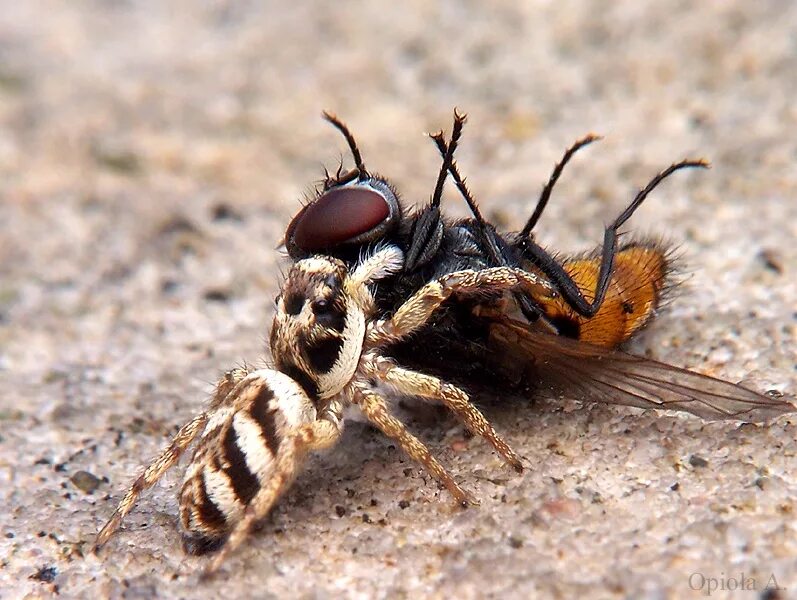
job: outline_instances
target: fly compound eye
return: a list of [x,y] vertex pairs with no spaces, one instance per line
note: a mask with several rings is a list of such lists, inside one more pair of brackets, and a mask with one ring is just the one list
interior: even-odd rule
[[366,187],[354,186],[332,188],[324,194],[301,215],[294,231],[294,243],[305,251],[314,252],[348,242],[374,229],[390,216],[389,206],[382,195]]
[[333,250],[341,246],[372,242],[376,241],[394,229],[399,217],[399,208],[397,199],[386,183],[376,179],[370,179],[357,184],[334,187],[323,193],[316,201],[309,205],[296,216],[289,226],[286,235],[286,244],[291,257],[297,258],[324,251]]

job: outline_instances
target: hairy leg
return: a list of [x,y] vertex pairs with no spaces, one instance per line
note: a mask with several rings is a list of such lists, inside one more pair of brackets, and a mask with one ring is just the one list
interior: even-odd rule
[[123,519],[133,508],[141,493],[153,486],[180,458],[183,453],[199,434],[204,427],[212,410],[221,405],[225,398],[238,382],[244,378],[248,372],[246,368],[238,368],[227,372],[218,382],[208,411],[202,413],[181,427],[170,443],[133,483],[127,491],[111,517],[98,534],[94,546],[94,552],[98,551],[119,528]]
[[501,292],[522,290],[536,297],[556,298],[558,294],[547,280],[520,268],[502,267],[494,267],[477,271],[469,270],[455,272],[444,276],[425,285],[396,310],[395,314],[389,319],[376,321],[370,325],[366,344],[371,347],[395,342],[413,333],[425,325],[438,308],[454,294],[468,295],[489,294],[494,295]]
[[358,388],[355,392],[355,401],[367,418],[387,436],[397,441],[404,451],[414,460],[422,464],[426,470],[445,486],[460,505],[477,504],[465,491],[461,489],[454,479],[447,471],[432,455],[428,448],[417,438],[408,431],[403,423],[390,414],[389,409],[383,398],[373,391],[368,389]]
[[211,561],[202,575],[206,577],[215,573],[228,556],[245,541],[249,534],[251,527],[267,515],[281,495],[285,492],[295,479],[307,453],[311,451],[328,448],[338,441],[342,432],[341,415],[330,413],[311,423],[301,426],[290,439],[283,441],[273,476],[262,487],[247,506],[241,520],[237,522],[221,550]]
[[482,436],[492,445],[505,461],[512,465],[520,473],[523,469],[522,460],[496,432],[481,412],[471,402],[467,393],[459,388],[436,377],[399,367],[386,359],[376,359],[371,364],[374,374],[380,379],[396,388],[401,393],[441,402],[459,418],[474,434]]

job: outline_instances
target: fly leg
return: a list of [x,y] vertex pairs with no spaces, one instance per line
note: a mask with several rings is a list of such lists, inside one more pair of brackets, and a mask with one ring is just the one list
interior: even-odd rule
[[684,168],[708,168],[708,163],[702,160],[684,160],[669,167],[654,177],[645,188],[641,190],[630,204],[623,212],[605,231],[600,268],[595,289],[589,296],[593,299],[589,300],[560,263],[529,236],[519,239],[516,246],[523,256],[535,264],[554,284],[566,302],[580,315],[588,318],[594,316],[600,309],[611,279],[614,259],[617,248],[618,230],[631,216],[658,184],[674,172]]
[[[452,160],[449,169],[456,186],[468,205],[478,229],[483,247],[491,266],[518,266],[515,254],[507,244],[499,242],[500,237],[493,226],[484,219],[471,193],[459,172],[456,162]],[[556,164],[552,173],[542,191],[534,211],[520,234],[521,238],[527,238],[547,205],[553,188],[567,163],[579,149],[601,138],[591,134],[579,140],[568,149],[561,160]],[[514,294],[520,309],[529,322],[539,321],[555,334],[557,329],[543,317],[543,310],[530,295]],[[431,136],[441,154],[445,156],[449,149],[441,133]],[[459,116],[455,112],[455,119]]]

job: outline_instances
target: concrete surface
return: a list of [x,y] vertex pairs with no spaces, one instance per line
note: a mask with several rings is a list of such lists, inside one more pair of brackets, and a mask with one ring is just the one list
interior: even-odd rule
[[[591,130],[608,136],[569,166],[539,227],[543,241],[567,252],[591,248],[601,239],[601,228],[656,171],[688,155],[710,158],[711,172],[678,174],[660,188],[632,221],[633,231],[660,233],[679,243],[691,277],[682,293],[633,350],[764,389],[797,390],[797,167],[797,4],[789,0],[661,3],[649,1],[477,2],[331,3],[1,0],[0,10],[0,597],[210,598],[214,597],[651,598],[704,597],[712,584],[749,589],[732,597],[757,597],[770,578],[797,594],[795,419],[760,427],[549,399],[487,404],[486,414],[535,468],[518,477],[501,465],[483,441],[466,438],[456,422],[435,412],[412,425],[482,504],[477,510],[455,511],[445,493],[376,432],[355,422],[336,451],[316,459],[258,534],[231,559],[217,581],[198,583],[201,561],[182,554],[175,522],[178,469],[142,501],[100,559],[87,554],[88,545],[137,471],[205,401],[212,381],[228,366],[261,358],[282,262],[274,248],[304,193],[345,150],[338,135],[318,117],[323,107],[336,111],[353,126],[369,166],[391,178],[410,202],[426,201],[439,160],[423,132],[449,126],[453,105],[471,114],[458,159],[485,211],[496,223],[521,224],[555,161],[570,142]],[[449,189],[446,210],[461,216],[463,206]]]

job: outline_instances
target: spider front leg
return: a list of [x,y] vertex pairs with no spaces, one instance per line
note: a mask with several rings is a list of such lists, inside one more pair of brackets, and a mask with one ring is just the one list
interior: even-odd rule
[[477,501],[464,491],[447,471],[432,455],[426,445],[407,430],[404,424],[390,414],[389,409],[384,399],[372,390],[362,386],[355,386],[354,391],[354,400],[368,420],[390,438],[396,440],[407,455],[414,460],[422,464],[426,470],[445,486],[459,504],[464,507],[470,504],[477,505]]
[[227,540],[219,552],[211,561],[203,573],[203,577],[208,577],[214,574],[230,554],[246,540],[253,525],[264,518],[295,479],[306,455],[311,451],[329,448],[339,440],[342,432],[342,417],[337,410],[330,410],[315,421],[300,426],[291,437],[282,442],[273,473],[247,506],[241,520],[236,523]]
[[109,520],[103,527],[97,535],[93,549],[96,553],[119,528],[123,519],[133,508],[141,493],[150,488],[177,462],[183,453],[203,429],[208,419],[209,412],[222,403],[224,399],[235,386],[239,382],[247,375],[248,371],[246,367],[229,370],[219,381],[216,386],[209,410],[202,413],[181,427],[170,443],[133,483],[127,491]]
[[366,349],[397,342],[423,327],[446,300],[455,294],[493,296],[508,291],[521,291],[535,298],[556,298],[559,294],[547,280],[520,268],[504,267],[493,267],[477,271],[467,270],[454,272],[426,284],[396,310],[395,314],[389,319],[378,320],[369,324],[366,339]]
[[478,408],[472,404],[467,393],[455,386],[433,376],[402,368],[383,358],[377,358],[365,365],[379,379],[392,386],[401,393],[441,402],[459,418],[471,432],[484,438],[494,447],[501,457],[519,472],[523,470],[522,460],[497,433]]

